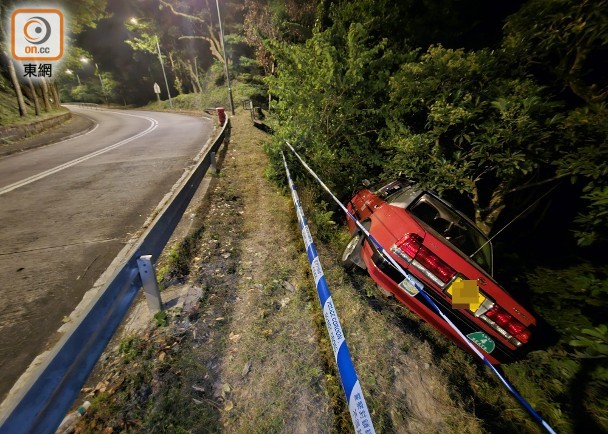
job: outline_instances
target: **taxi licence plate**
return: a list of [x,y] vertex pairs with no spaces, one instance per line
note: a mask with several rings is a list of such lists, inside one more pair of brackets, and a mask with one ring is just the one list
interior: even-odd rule
[[409,278],[405,278],[400,282],[398,286],[409,294],[409,295],[414,296],[418,294],[420,289],[424,288],[423,284],[413,276],[409,275]]

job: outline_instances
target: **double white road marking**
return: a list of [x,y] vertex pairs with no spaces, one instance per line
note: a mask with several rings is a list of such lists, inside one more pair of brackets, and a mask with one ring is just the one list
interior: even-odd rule
[[145,119],[150,122],[150,126],[145,130],[133,136],[127,138],[121,141],[89,154],[75,159],[45,171],[29,177],[0,189],[0,195],[4,194],[39,180],[73,166],[100,155],[124,145],[132,141],[142,137],[148,134],[158,127],[158,121],[152,118],[146,116],[114,112],[110,112],[126,116],[130,116]]

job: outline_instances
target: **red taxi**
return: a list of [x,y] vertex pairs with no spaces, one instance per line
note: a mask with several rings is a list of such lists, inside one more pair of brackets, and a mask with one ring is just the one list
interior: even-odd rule
[[[407,279],[383,256],[349,218],[348,225],[353,236],[343,253],[342,262],[348,268],[356,266],[366,269],[375,282],[415,313],[465,350],[472,351],[438,314],[415,288],[422,288],[459,329],[480,348],[489,361],[494,364],[510,360],[530,340],[531,330],[536,324],[535,318],[503,289],[493,278],[493,258],[491,242],[466,216],[432,192],[418,189],[412,182],[397,180],[380,184],[380,188],[363,188],[349,202],[346,207],[409,275]],[[455,308],[452,304],[453,285],[460,280],[476,280],[479,293],[477,302],[469,304],[467,308]]]

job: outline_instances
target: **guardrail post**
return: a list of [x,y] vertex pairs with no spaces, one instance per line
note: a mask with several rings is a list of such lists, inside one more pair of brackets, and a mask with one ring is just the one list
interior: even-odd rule
[[216,174],[218,173],[217,169],[216,160],[216,152],[211,152],[210,155],[210,163],[214,174]]
[[151,261],[152,255],[145,255],[137,259],[137,262],[141,279],[149,310],[153,312],[157,312],[162,310],[162,302],[153,266]]

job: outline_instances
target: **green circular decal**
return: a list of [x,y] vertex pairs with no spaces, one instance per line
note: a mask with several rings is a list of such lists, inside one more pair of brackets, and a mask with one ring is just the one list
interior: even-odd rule
[[495,349],[495,344],[493,340],[487,335],[480,331],[478,332],[474,332],[467,335],[468,338],[484,351],[489,354]]

